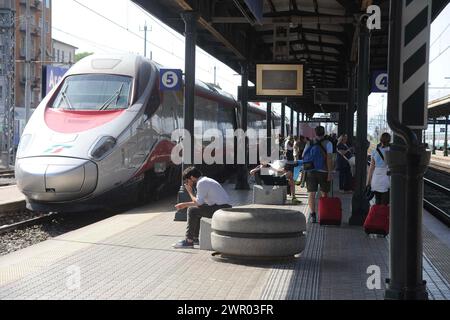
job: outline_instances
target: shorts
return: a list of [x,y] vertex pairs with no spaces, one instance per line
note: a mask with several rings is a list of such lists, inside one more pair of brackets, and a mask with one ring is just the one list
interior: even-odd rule
[[285,171],[289,171],[293,172],[294,170],[294,165],[290,164],[286,164],[284,167]]
[[320,184],[320,191],[326,193],[330,191],[331,182],[329,181],[328,180],[328,173],[326,172],[310,171],[312,172],[307,172],[306,180],[307,192],[316,192],[318,191],[318,187]]

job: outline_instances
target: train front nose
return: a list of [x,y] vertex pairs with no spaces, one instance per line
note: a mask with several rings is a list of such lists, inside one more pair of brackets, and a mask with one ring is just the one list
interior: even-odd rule
[[98,176],[97,165],[90,160],[60,157],[33,157],[29,158],[18,159],[16,164],[15,173],[18,188],[30,199],[35,201],[50,202],[58,202],[76,200],[86,196],[93,192],[96,188]]

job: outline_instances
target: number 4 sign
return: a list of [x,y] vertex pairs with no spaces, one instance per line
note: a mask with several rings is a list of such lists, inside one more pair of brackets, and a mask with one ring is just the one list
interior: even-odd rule
[[182,70],[178,69],[160,69],[160,90],[164,91],[165,90],[179,90],[181,89],[182,79]]
[[372,88],[371,92],[387,92],[388,88],[388,75],[386,71],[374,71],[372,75]]

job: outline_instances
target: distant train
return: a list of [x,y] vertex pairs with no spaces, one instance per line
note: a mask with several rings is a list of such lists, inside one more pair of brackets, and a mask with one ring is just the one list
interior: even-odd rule
[[[33,114],[25,128],[18,147],[15,171],[18,189],[25,194],[28,209],[40,211],[82,211],[112,205],[123,200],[145,200],[156,194],[176,189],[180,185],[181,166],[174,165],[170,156],[175,143],[171,138],[171,134],[175,129],[183,127],[183,97],[180,91],[159,91],[159,65],[152,61],[136,55],[105,56],[93,55],[83,59],[72,67],[57,86],[46,96]],[[232,96],[213,86],[197,81],[195,89],[195,127],[204,130],[216,128],[222,131],[238,128],[240,106]],[[266,127],[266,112],[258,107],[248,105],[248,128],[262,129]],[[208,174],[219,174],[227,168],[223,165],[205,166]],[[280,127],[280,118],[273,115],[272,128]]]

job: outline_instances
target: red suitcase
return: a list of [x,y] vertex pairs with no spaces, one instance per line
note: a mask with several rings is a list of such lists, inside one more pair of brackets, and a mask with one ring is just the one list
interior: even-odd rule
[[318,206],[319,222],[320,225],[340,225],[342,217],[342,211],[341,200],[336,197],[329,197],[325,198],[320,198]]
[[366,233],[369,234],[378,234],[386,236],[389,232],[389,206],[383,205],[373,205],[370,209],[363,226]]

